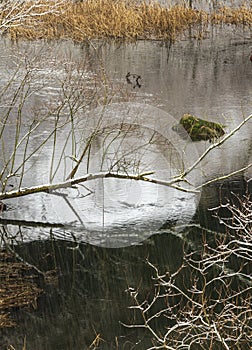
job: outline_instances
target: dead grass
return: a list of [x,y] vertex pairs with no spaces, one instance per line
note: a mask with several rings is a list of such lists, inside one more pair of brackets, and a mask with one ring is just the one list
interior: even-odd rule
[[2,328],[11,327],[15,326],[15,322],[10,318],[10,311],[17,308],[26,307],[31,307],[35,309],[37,306],[37,299],[39,295],[42,291],[37,285],[34,281],[34,277],[32,269],[28,267],[24,264],[20,262],[15,261],[15,258],[11,254],[4,251],[0,251],[0,329]]
[[111,38],[131,40],[138,39],[149,39],[168,40],[173,41],[179,39],[181,35],[189,30],[195,32],[197,37],[201,37],[203,32],[210,24],[215,25],[231,24],[233,25],[252,26],[252,15],[251,8],[243,6],[235,9],[224,7],[211,14],[204,11],[200,11],[188,8],[184,6],[175,6],[168,8],[161,7],[157,2],[138,2],[134,0],[86,0],[82,2],[75,2],[68,0],[60,2],[49,0],[31,0],[23,3],[16,9],[12,11],[11,16],[15,19],[6,25],[6,18],[10,18],[10,9],[3,9],[0,13],[0,28],[4,28],[4,32],[14,39],[21,38],[33,39],[44,38],[50,39],[69,38],[75,41],[83,41],[87,39],[102,39]]
[[245,6],[242,6],[238,8],[223,7],[211,15],[210,20],[211,24],[229,24],[237,26],[241,26],[239,25],[251,27],[252,25],[252,9]]

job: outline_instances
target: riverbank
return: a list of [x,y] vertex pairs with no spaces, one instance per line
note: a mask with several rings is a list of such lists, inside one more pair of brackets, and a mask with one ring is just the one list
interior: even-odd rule
[[188,36],[200,39],[206,37],[210,26],[221,26],[225,25],[240,26],[250,28],[252,24],[252,13],[251,6],[227,7],[221,7],[210,12],[180,5],[165,7],[157,2],[138,2],[134,0],[123,0],[119,1],[107,0],[90,0],[82,2],[62,1],[30,0],[17,5],[10,1],[0,7],[0,31],[15,40],[21,38],[33,40],[38,39],[71,39],[78,42],[94,39],[147,40],[175,41]]

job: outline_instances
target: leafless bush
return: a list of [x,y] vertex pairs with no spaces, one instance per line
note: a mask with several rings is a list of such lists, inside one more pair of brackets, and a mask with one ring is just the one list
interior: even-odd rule
[[[10,181],[17,190],[21,188],[25,179],[29,177],[35,161],[34,159],[43,152],[45,146],[50,145],[52,150],[51,163],[46,170],[48,179],[51,183],[59,170],[59,163],[66,162],[66,147],[68,143],[72,157],[76,157],[77,140],[76,135],[76,125],[79,114],[91,104],[95,104],[97,96],[96,82],[92,82],[92,78],[86,79],[86,71],[85,62],[81,65],[72,66],[70,62],[62,62],[61,76],[59,77],[54,65],[48,67],[46,77],[41,73],[44,69],[42,59],[47,49],[46,45],[31,55],[22,52],[13,57],[13,65],[17,61],[15,69],[6,78],[0,90],[0,107],[1,111],[0,126],[1,151],[0,160],[0,184],[1,192],[6,192]],[[59,144],[59,136],[63,129],[66,135],[65,144]],[[39,137],[40,142],[34,145],[33,139]],[[58,149],[61,150],[57,161],[55,155]],[[69,163],[74,161],[68,158]],[[89,84],[93,84],[91,89]],[[45,129],[49,131],[44,133]],[[13,182],[15,178],[15,187]]]
[[127,325],[127,327],[134,328],[140,327],[149,331],[150,339],[149,349],[251,349],[252,343],[252,318],[251,297],[252,283],[250,274],[252,254],[252,206],[251,195],[240,198],[236,197],[236,203],[230,202],[220,206],[218,210],[226,210],[227,216],[218,217],[226,230],[225,234],[217,234],[213,243],[208,243],[204,238],[202,249],[185,253],[182,265],[175,273],[160,274],[159,270],[148,261],[148,265],[154,270],[153,282],[155,291],[147,297],[141,295],[141,291],[129,288],[129,292],[134,301],[132,308],[141,318],[140,324]]
[[[54,0],[49,3],[44,1],[38,0],[31,1],[21,0],[2,0],[0,3],[0,34],[5,34],[9,30],[14,28],[18,28],[22,27],[25,22],[35,18],[38,20],[42,18],[46,15],[59,15],[58,7],[64,2],[62,1],[54,1]],[[29,27],[28,23],[26,26]]]

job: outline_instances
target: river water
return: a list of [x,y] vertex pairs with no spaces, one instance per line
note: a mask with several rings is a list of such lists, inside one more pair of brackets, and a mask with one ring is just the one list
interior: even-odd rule
[[[19,140],[39,120],[44,119],[31,134],[29,141],[21,144],[13,162],[12,175],[7,181],[6,190],[52,182],[64,181],[81,155],[91,134],[96,130],[84,159],[75,176],[107,171],[135,174],[153,172],[150,176],[166,182],[193,164],[211,144],[204,141],[194,143],[176,134],[172,129],[184,113],[191,113],[201,118],[223,123],[228,133],[252,113],[252,63],[250,59],[252,48],[251,33],[230,30],[224,33],[212,33],[205,41],[185,40],[169,46],[156,42],[141,42],[127,44],[94,42],[90,45],[78,45],[68,41],[56,42],[23,42],[15,43],[1,39],[1,90],[2,115],[9,116],[2,137],[2,167],[11,155],[15,144],[16,120],[21,115]],[[46,291],[38,301],[38,308],[31,312],[25,309],[17,313],[18,328],[3,332],[3,347],[9,342],[19,349],[26,335],[28,349],[87,349],[98,333],[102,339],[101,349],[145,349],[144,333],[137,329],[129,331],[120,322],[131,323],[131,314],[127,308],[131,302],[125,291],[128,287],[141,287],[146,294],[151,287],[149,278],[151,273],[145,262],[146,258],[166,271],[175,271],[180,265],[185,244],[194,247],[200,244],[201,230],[194,228],[199,224],[210,229],[221,229],[209,213],[208,209],[218,205],[231,192],[243,193],[247,180],[251,178],[251,167],[225,181],[217,181],[193,194],[191,184],[182,184],[188,192],[132,180],[104,179],[92,180],[82,187],[6,200],[7,210],[0,215],[9,234],[3,239],[16,244],[15,248],[23,258],[45,271],[56,268],[60,273],[57,287],[47,286]],[[188,181],[197,187],[211,180],[246,167],[252,161],[252,121],[250,120],[222,145],[210,152],[188,176]],[[125,77],[128,72],[141,76],[141,87],[128,83]],[[8,110],[15,92],[22,90],[20,94],[8,115]],[[30,156],[24,169],[22,165],[24,153]],[[49,138],[51,129],[56,126],[58,132]],[[6,176],[11,166],[11,161],[4,171]]]

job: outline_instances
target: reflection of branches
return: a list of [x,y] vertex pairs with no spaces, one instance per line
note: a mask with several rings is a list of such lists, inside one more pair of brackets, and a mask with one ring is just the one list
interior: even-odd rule
[[[229,203],[224,206],[230,214],[228,219],[219,218],[227,230],[226,236],[216,240],[215,244],[211,246],[204,240],[201,252],[193,251],[185,255],[183,265],[174,273],[160,274],[158,268],[147,262],[154,272],[154,294],[145,298],[141,295],[141,291],[129,288],[128,292],[135,303],[131,308],[141,315],[142,322],[125,326],[131,328],[142,328],[149,331],[151,345],[147,349],[190,349],[195,347],[201,349],[250,349],[252,344],[251,337],[252,328],[251,323],[252,319],[251,298],[252,285],[250,276],[252,255],[252,228],[251,224],[252,204],[250,196],[240,199],[238,204]],[[223,205],[218,209],[223,209]]]
[[2,228],[3,232],[3,235],[2,233],[1,238],[3,241],[7,250],[8,250],[20,261],[30,268],[34,269],[38,274],[43,276],[44,277],[45,277],[45,273],[43,272],[35,266],[29,263],[22,258],[9,244],[7,239],[5,239],[5,236],[8,237],[8,233],[6,231],[4,227]]

